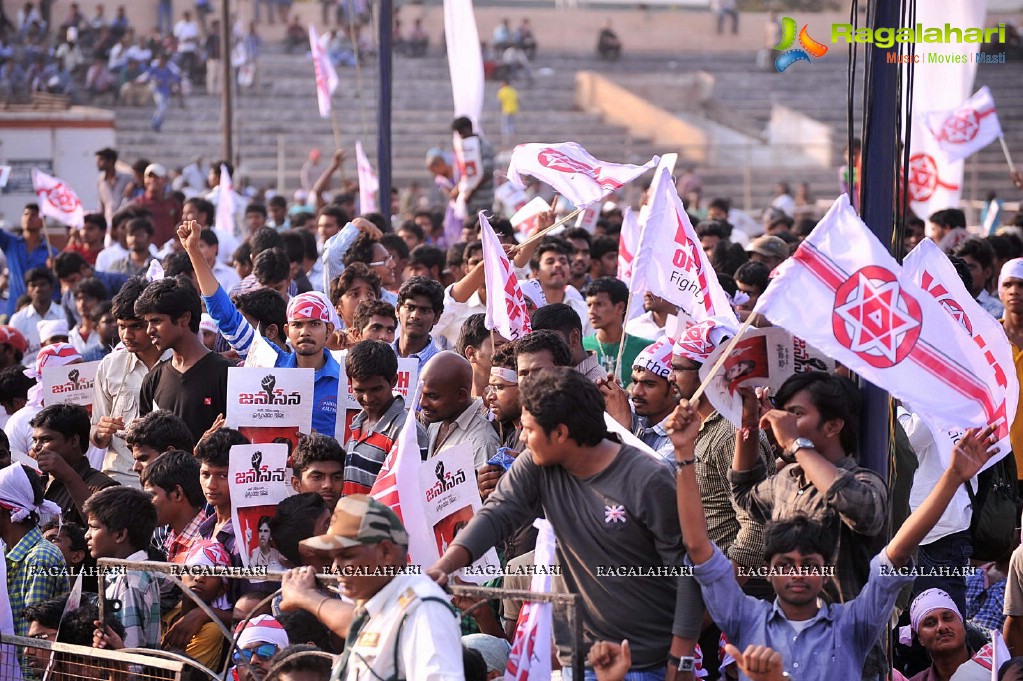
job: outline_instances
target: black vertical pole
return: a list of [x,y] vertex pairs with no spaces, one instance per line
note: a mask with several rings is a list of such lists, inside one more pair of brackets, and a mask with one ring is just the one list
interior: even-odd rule
[[231,61],[231,38],[232,34],[230,18],[230,0],[222,0],[221,9],[220,45],[221,91],[222,141],[222,158],[231,163],[235,163],[233,148],[233,104],[232,100],[233,92],[233,71]]
[[[865,94],[870,104],[865,113],[865,130],[862,150],[861,205],[861,217],[878,239],[890,249],[896,217],[895,186],[895,174],[898,170],[898,153],[897,124],[900,113],[897,100],[899,65],[886,62],[886,51],[873,45],[868,56],[866,79],[870,89]],[[861,465],[876,471],[883,479],[888,480],[890,429],[889,393],[868,382],[864,391],[864,408],[859,455]],[[874,4],[872,31],[884,27],[898,28],[901,23],[899,0],[871,0]]]
[[378,176],[379,180],[378,201],[381,213],[390,221],[391,216],[391,122],[392,70],[392,57],[391,38],[393,22],[393,11],[392,0],[379,0],[379,25],[378,29],[379,41],[379,90],[377,127],[378,137]]

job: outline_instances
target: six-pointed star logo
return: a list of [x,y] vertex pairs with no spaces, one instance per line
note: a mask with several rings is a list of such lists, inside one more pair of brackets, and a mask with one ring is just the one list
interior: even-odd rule
[[922,317],[919,305],[915,299],[903,292],[894,274],[883,267],[869,266],[856,271],[837,290],[832,320],[835,336],[840,342],[875,367],[885,368],[900,363],[914,347],[921,331]]

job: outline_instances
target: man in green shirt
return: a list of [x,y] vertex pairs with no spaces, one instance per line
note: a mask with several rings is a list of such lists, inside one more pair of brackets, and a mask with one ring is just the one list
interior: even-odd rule
[[[583,347],[596,353],[599,362],[606,372],[615,376],[624,386],[631,382],[631,369],[638,354],[655,340],[631,336],[624,333],[625,316],[629,297],[629,287],[621,280],[611,277],[600,277],[592,282],[584,291],[588,312],[588,318],[596,333],[583,337]],[[620,370],[623,366],[628,369],[624,372]],[[624,341],[624,351],[620,351]]]

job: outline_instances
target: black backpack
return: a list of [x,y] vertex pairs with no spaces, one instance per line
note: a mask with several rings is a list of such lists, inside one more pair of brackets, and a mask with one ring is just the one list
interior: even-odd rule
[[965,485],[972,505],[972,518],[970,528],[973,547],[973,559],[983,561],[997,561],[1009,556],[1016,544],[1016,534],[1020,518],[1020,501],[1015,457],[1011,451],[998,462],[977,476],[978,483],[976,494],[968,481]]

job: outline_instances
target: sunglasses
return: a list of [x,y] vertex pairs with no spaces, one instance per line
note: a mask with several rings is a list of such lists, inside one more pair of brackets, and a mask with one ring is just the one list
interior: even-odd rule
[[274,656],[278,650],[278,646],[266,643],[260,645],[254,649],[248,649],[238,650],[234,652],[233,656],[235,663],[246,662],[250,662],[254,656],[266,661],[270,660]]

